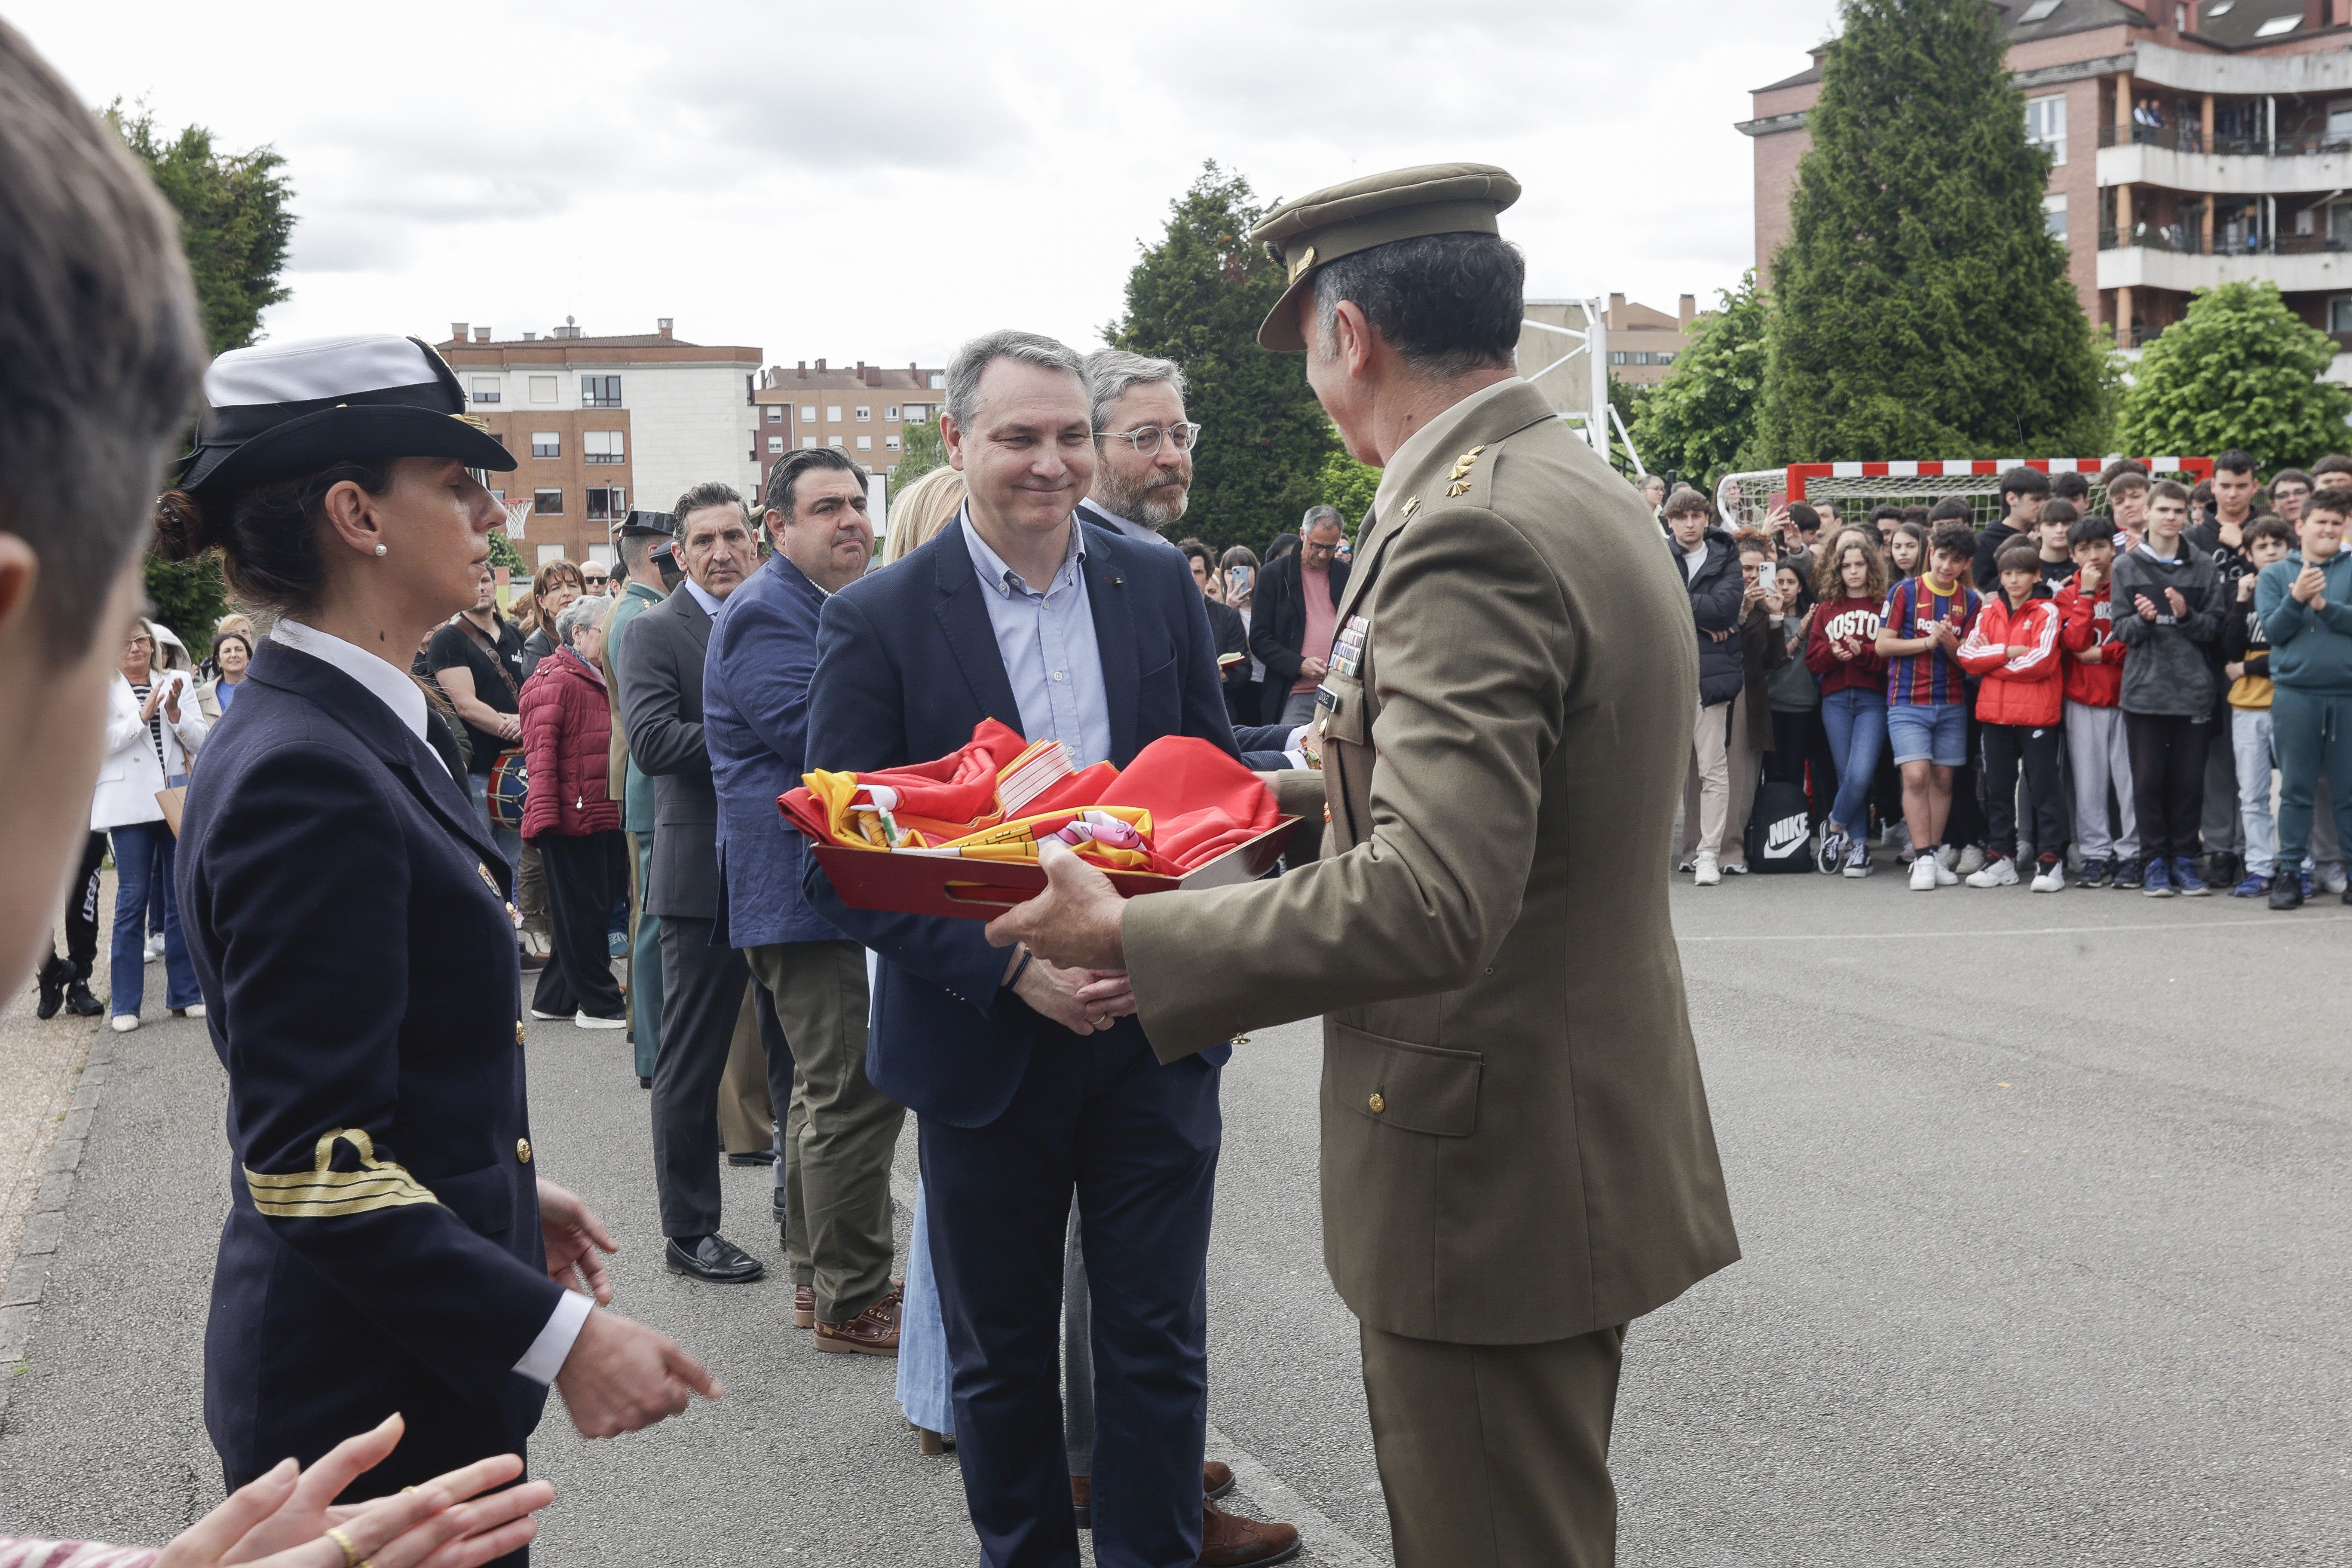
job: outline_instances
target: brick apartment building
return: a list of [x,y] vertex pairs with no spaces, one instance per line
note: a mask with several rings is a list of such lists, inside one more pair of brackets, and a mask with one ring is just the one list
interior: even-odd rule
[[764,352],[756,346],[701,346],[675,337],[670,318],[662,318],[652,334],[589,336],[574,324],[497,341],[490,327],[457,322],[438,348],[467,392],[469,408],[520,461],[517,470],[496,479],[501,500],[532,499],[533,510],[509,535],[527,564],[555,559],[613,561],[610,525],[634,505],[665,510],[693,483],[719,479],[750,494],[761,475],[754,458],[759,412],[751,403]]
[[886,367],[859,362],[853,367],[832,367],[820,360],[768,367],[753,397],[756,418],[754,447],[762,484],[769,468],[789,449],[828,446],[842,448],[871,474],[886,474],[898,463],[906,427],[936,420],[944,398],[944,368]]
[[[2305,320],[2352,348],[2352,0],[2007,0],[2008,63],[2024,99],[2029,134],[2053,153],[2045,206],[2051,230],[2067,243],[2072,276],[2087,316],[2113,329],[2119,347],[2137,349],[2184,313],[2192,289],[2233,281],[2273,281]],[[1825,45],[1808,69],[1753,91],[1753,117],[1736,127],[1753,140],[1757,266],[1768,282],[1771,258],[1786,238],[1799,161],[1811,143],[1804,119],[1819,94]],[[2352,381],[2352,354],[2339,353],[2330,378]]]

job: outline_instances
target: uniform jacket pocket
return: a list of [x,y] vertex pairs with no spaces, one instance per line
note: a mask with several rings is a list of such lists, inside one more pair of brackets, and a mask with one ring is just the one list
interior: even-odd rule
[[488,1238],[505,1236],[512,1227],[515,1215],[514,1179],[510,1169],[501,1163],[474,1171],[424,1182],[438,1201],[476,1234]]
[[1484,1054],[1397,1040],[1334,1022],[1327,1051],[1327,1079],[1339,1102],[1370,1120],[1407,1131],[1446,1137],[1468,1137],[1475,1131]]

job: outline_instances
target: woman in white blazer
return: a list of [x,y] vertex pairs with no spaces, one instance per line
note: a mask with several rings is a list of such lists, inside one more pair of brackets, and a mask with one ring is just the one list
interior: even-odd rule
[[92,808],[91,829],[110,833],[118,876],[110,951],[111,1025],[118,1032],[137,1028],[143,996],[146,916],[150,899],[160,889],[164,918],[166,1002],[175,1014],[203,1016],[199,988],[181,931],[173,892],[174,839],[157,798],[160,790],[185,784],[191,763],[209,730],[187,671],[153,671],[154,639],[142,623],[134,626],[110,690],[107,733],[108,754],[100,771]]

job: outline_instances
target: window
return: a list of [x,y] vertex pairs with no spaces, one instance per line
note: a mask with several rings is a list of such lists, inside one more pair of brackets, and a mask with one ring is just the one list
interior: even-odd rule
[[1657,352],[1654,356],[1654,363],[1660,365],[1670,364],[1675,357],[1674,352]]
[[2329,331],[2333,333],[2352,333],[2352,296],[2339,295],[2328,300]]
[[561,455],[561,442],[560,432],[532,432],[531,438],[531,456],[535,458],[559,458]]
[[781,454],[784,449],[784,438],[780,436],[771,436],[767,437],[766,449],[770,454]]
[[1608,363],[1613,365],[1623,365],[1629,363],[1629,357],[1627,353],[1623,351],[1611,351],[1608,356]]
[[855,408],[855,417],[857,422],[870,422],[872,417],[872,408],[867,405],[859,405]]
[[887,450],[897,451],[900,449],[900,437],[895,434],[885,437],[885,447]]
[[816,437],[809,436],[803,438],[803,449],[815,449],[819,444]]
[[607,544],[591,544],[587,552],[589,561],[612,568],[617,563],[617,552],[614,546]]
[[2302,14],[2298,11],[2274,16],[2263,22],[2256,28],[2253,36],[2258,39],[2280,36],[2298,29],[2303,24]]
[[803,423],[815,423],[817,416],[817,408],[814,405],[802,405],[800,411],[800,417]]
[[1649,365],[1652,362],[1652,357],[1649,352],[1634,352],[1632,358],[1632,363],[1636,365]]
[[501,402],[501,384],[496,376],[476,376],[471,379],[470,401],[477,405],[494,405]]
[[2053,165],[2063,166],[2067,160],[2066,100],[2063,93],[2029,99],[2026,103],[2028,142],[2050,151]]
[[593,375],[582,377],[582,405],[588,407],[618,407],[622,406],[621,378],[617,375]]
[[[2022,24],[2039,22],[2046,19],[2057,10],[2063,0],[2034,0],[2018,19]],[[2223,5],[2216,8],[2211,14],[2217,15],[2228,9],[2228,0],[2224,0]]]
[[841,405],[826,405],[825,416],[827,422],[837,423],[841,422],[843,417],[843,409]]
[[931,405],[909,403],[904,406],[904,417],[906,423],[916,424],[928,422],[931,412]]
[[884,405],[884,418],[886,422],[897,422],[899,418],[899,408],[896,405]]
[[933,389],[944,389],[945,382],[945,372],[935,372],[928,374],[928,385]]
[[530,400],[532,405],[551,405],[557,402],[557,377],[551,375],[533,375],[529,378]]
[[533,515],[560,516],[563,513],[562,492],[561,489],[541,489],[533,491]]
[[2045,230],[2053,237],[2063,243],[2066,242],[2068,236],[2067,198],[2063,195],[2044,197]]
[[619,487],[589,487],[586,491],[588,518],[593,521],[609,521],[625,516],[627,510],[625,489]]
[[564,547],[560,544],[541,544],[537,547],[537,562],[539,566],[543,567],[553,562],[564,559]]
[[844,438],[839,436],[835,436],[828,438],[827,444],[831,448],[839,449],[844,447]]
[[871,451],[873,447],[873,439],[871,436],[862,435],[856,437],[856,449],[863,451]]
[[583,457],[585,463],[593,465],[618,465],[625,462],[625,431],[592,431],[583,432]]
[[765,412],[765,422],[772,424],[782,422],[783,411],[782,407],[779,405],[768,405]]
[[506,500],[506,493],[503,488],[490,489],[490,494],[495,501],[503,504]]

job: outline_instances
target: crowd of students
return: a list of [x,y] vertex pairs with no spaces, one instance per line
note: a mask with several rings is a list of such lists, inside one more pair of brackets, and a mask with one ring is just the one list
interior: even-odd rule
[[[1703,493],[1677,489],[1659,509],[1690,595],[1701,673],[1678,868],[1706,888],[1765,867],[1786,868],[1801,842],[1815,870],[1859,879],[1874,872],[1874,842],[1896,853],[1912,888],[2121,889],[2157,897],[2226,892],[2290,910],[2324,889],[2350,903],[2341,846],[2352,837],[2352,787],[2331,796],[2330,778],[2352,784],[2352,564],[2339,551],[2352,510],[2352,458],[2336,455],[2260,479],[2254,458],[2232,449],[2194,489],[2118,459],[2100,477],[2106,511],[2090,510],[2090,479],[2016,467],[2000,478],[2001,517],[1980,529],[1959,496],[1924,508],[1882,504],[1852,521],[1801,502],[1776,506],[1763,526],[1719,527]],[[1801,792],[1802,808],[1752,807],[1760,784]]]

